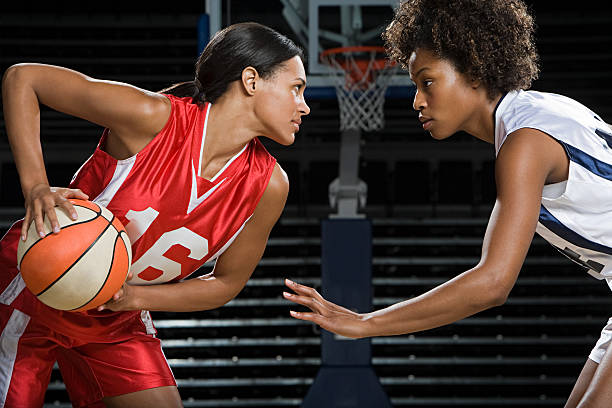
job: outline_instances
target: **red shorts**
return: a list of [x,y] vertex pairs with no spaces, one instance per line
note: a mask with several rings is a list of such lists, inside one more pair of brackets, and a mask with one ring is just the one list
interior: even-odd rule
[[0,326],[2,330],[0,337],[0,405],[4,396],[4,406],[29,408],[43,405],[44,395],[48,386],[54,362],[57,361],[72,404],[76,407],[93,407],[104,398],[162,386],[176,386],[175,380],[161,348],[161,343],[157,338],[144,332],[129,339],[113,343],[90,343],[67,337],[52,330],[21,312],[0,304]]
[[108,311],[66,312],[50,308],[43,304],[26,288],[16,267],[16,253],[20,223],[16,223],[0,241],[0,406],[22,408],[42,407],[54,363],[57,361],[72,404],[76,407],[99,407],[103,398],[164,386],[177,386],[174,377],[163,353],[148,312],[112,312]]

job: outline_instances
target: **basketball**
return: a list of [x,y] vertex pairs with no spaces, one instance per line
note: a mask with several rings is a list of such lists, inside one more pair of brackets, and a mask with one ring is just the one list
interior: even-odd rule
[[44,219],[45,237],[41,238],[36,230],[34,222],[29,227],[26,241],[19,239],[17,263],[26,286],[41,302],[55,309],[71,311],[82,311],[95,308],[105,303],[121,288],[127,277],[131,263],[131,246],[125,229],[121,222],[105,207],[90,201],[70,199],[77,213],[77,220],[72,220],[60,206],[55,208],[61,231],[57,234],[53,234],[49,219]]

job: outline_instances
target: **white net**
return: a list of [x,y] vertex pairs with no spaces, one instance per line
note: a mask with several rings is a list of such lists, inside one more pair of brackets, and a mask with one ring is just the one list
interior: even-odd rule
[[398,71],[398,65],[392,63],[386,58],[382,47],[348,47],[341,49],[329,50],[321,54],[322,62],[329,67],[329,74],[333,81],[338,99],[340,114],[340,130],[359,129],[366,131],[375,131],[384,128],[384,109],[385,94],[393,76]]

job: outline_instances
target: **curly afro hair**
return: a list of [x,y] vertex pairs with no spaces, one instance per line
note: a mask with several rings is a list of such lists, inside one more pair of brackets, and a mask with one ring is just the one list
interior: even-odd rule
[[382,34],[388,54],[406,68],[412,52],[419,48],[425,48],[442,58],[449,60],[459,72],[482,82],[488,91],[489,98],[493,98],[496,94],[521,89],[528,89],[535,78],[539,77],[538,56],[534,41],[534,22],[524,3],[519,0],[409,0],[400,4],[392,21]]

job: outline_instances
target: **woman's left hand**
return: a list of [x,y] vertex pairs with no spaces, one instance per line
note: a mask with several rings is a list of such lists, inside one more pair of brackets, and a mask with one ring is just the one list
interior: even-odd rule
[[126,282],[132,279],[132,273],[130,272],[127,277],[126,281],[122,286],[113,296],[109,301],[102,305],[97,307],[97,311],[107,310],[116,311],[139,310],[136,304],[135,299],[134,293],[135,291],[134,286],[130,285]]
[[295,292],[295,295],[284,291],[283,295],[286,299],[298,304],[308,307],[313,313],[307,313],[292,311],[290,313],[292,317],[302,320],[310,321],[316,323],[324,329],[342,336],[352,338],[358,338],[367,337],[367,329],[368,321],[367,314],[360,314],[330,302],[325,299],[313,288],[286,279],[285,284]]

